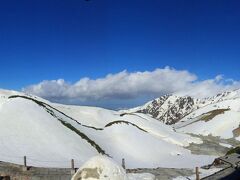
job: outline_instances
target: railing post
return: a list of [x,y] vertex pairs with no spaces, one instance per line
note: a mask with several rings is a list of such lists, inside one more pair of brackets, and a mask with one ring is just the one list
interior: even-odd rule
[[71,169],[74,169],[74,159],[71,159]]
[[24,158],[24,164],[22,169],[23,171],[27,171],[27,159],[25,155]]
[[27,165],[26,156],[24,156],[24,165],[26,168]]
[[76,171],[75,170],[74,163],[74,159],[71,159],[71,175],[74,175]]
[[122,165],[123,169],[126,169],[125,163],[125,159],[123,157],[122,161]]
[[195,172],[196,170],[196,180],[200,180],[199,173],[199,167],[196,167]]

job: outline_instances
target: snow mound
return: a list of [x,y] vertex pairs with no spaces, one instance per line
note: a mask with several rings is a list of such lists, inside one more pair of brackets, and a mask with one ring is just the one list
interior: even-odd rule
[[111,159],[105,156],[97,156],[93,157],[81,166],[74,176],[73,175],[72,180],[79,180],[77,179],[86,180],[110,180],[108,179],[115,180],[128,180],[127,174],[126,174],[125,170]]
[[155,178],[156,177],[152,174],[148,173],[141,173],[133,174],[135,173],[126,174],[126,171],[119,165],[110,158],[107,157],[102,155],[98,155],[100,156],[95,156],[93,157],[89,160],[81,167],[79,169],[72,178],[72,180],[80,180],[78,179],[85,180],[154,180]]
[[128,176],[129,180],[155,180],[155,176],[153,174],[147,173],[130,173],[132,174],[128,174]]

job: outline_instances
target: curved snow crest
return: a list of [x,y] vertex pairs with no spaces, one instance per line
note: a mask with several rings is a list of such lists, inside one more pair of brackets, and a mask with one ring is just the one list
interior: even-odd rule
[[136,113],[121,115],[121,113],[111,110],[95,107],[77,106],[73,106],[56,104],[52,104],[58,109],[63,112],[70,115],[79,122],[88,126],[93,126],[97,128],[105,129],[106,125],[114,122],[115,121],[123,121],[131,123],[150,134],[163,140],[180,146],[187,146],[191,143],[195,143],[199,144],[202,143],[202,140],[182,133],[175,132],[173,128],[146,115],[141,113]]
[[134,113],[132,114],[126,115],[125,118],[126,120],[136,124],[140,127],[147,131],[150,134],[167,142],[181,146],[187,146],[191,143],[201,144],[202,142],[202,140],[198,138],[194,137],[191,136],[180,132],[176,132],[173,127],[167,125],[161,122],[157,121],[155,120],[157,119],[152,118],[147,115],[140,113]]
[[11,90],[8,90],[0,89],[0,107],[1,109],[2,105],[8,101],[8,97],[15,94],[21,95],[25,94],[23,93]]
[[[116,122],[128,122],[134,126],[146,132],[167,142],[175,144],[181,146],[187,146],[191,143],[197,143],[199,144],[203,142],[198,138],[192,137],[188,135],[181,133],[175,132],[172,127],[164,124],[146,115],[139,113],[127,114],[123,116],[117,112],[100,108],[76,106],[72,108],[72,106],[68,106],[58,105],[56,107],[65,113],[73,115],[73,116],[78,122],[83,123],[89,126],[93,126],[96,128],[100,128],[104,129],[107,125]],[[118,126],[121,124],[117,124]]]
[[[104,126],[104,128],[97,128],[94,126],[85,125],[69,116],[53,107],[47,104],[30,97],[20,96],[18,95],[14,96],[15,95],[8,97],[11,98],[25,98],[23,99],[31,100],[39,105],[40,105],[46,108],[48,105],[47,112],[51,111],[50,112],[50,114],[53,115],[59,119],[64,125],[66,124],[71,126],[71,127],[77,129],[71,124],[76,122],[82,126],[89,128],[92,128],[98,130],[102,130],[107,127],[111,124],[118,122],[124,122],[133,126],[143,131],[159,137],[163,140],[182,146],[188,146],[191,142],[198,143],[202,143],[202,141],[201,140],[197,138],[193,138],[187,135],[181,135],[180,133],[177,137],[176,134],[172,128],[155,120],[156,119],[151,119],[150,117],[139,114],[127,114],[123,117],[121,114],[119,118],[119,116],[113,113],[111,118],[115,119],[118,118],[121,120],[113,120]],[[67,122],[62,120],[64,118],[68,120]],[[51,114],[54,113],[55,111],[55,114]],[[58,114],[58,116],[55,115]],[[175,138],[178,137],[177,139]]]
[[23,92],[13,91],[15,90],[10,90],[0,89],[0,108],[2,104],[6,103],[9,99],[9,97],[14,96],[23,96],[35,99],[42,102],[47,103],[51,103],[47,100],[42,98],[31,94],[27,94]]

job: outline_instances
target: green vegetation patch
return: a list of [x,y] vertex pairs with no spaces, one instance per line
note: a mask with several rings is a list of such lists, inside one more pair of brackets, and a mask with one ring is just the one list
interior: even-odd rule
[[[36,103],[40,106],[44,108],[49,114],[58,120],[65,126],[76,133],[77,134],[83,139],[87,141],[89,143],[101,154],[103,154],[108,156],[110,155],[106,154],[104,150],[97,144],[86,135],[78,130],[78,129],[73,126],[69,123],[68,123],[57,116],[52,109],[54,109],[56,111],[64,115],[78,124],[83,126],[83,125],[69,116],[60,111],[53,107],[45,103],[29,97],[25,96],[13,95],[14,96],[10,96],[9,99],[14,98],[22,98],[30,100]],[[51,109],[49,108],[53,108]],[[95,129],[94,127],[93,129]]]
[[232,148],[225,154],[228,155],[235,153],[240,154],[240,146],[236,146],[238,147]]
[[119,120],[118,121],[114,121],[109,123],[106,125],[105,126],[105,127],[109,127],[115,124],[119,124],[123,123],[129,125],[129,124],[137,128],[142,131],[147,132],[147,131],[132,123],[127,121]]
[[69,123],[66,122],[62,120],[59,120],[62,124],[76,133],[84,139],[89,143],[101,154],[107,155],[103,149],[97,144],[87,136],[83,133],[81,132]]
[[240,127],[237,128],[232,131],[234,136],[235,137],[236,137],[240,136]]
[[98,128],[82,124],[73,118],[64,113],[53,107],[48,104],[44,103],[45,102],[39,101],[38,100],[25,96],[17,95],[13,95],[8,97],[9,99],[16,98],[22,98],[33,101],[34,102],[40,106],[45,108],[47,111],[49,108],[53,109],[59,113],[72,120],[78,124],[85,127],[97,130],[103,130],[102,128]]

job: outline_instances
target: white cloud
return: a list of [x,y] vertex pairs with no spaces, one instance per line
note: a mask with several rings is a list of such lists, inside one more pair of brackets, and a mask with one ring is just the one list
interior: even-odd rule
[[23,91],[29,93],[53,100],[58,100],[63,99],[69,101],[79,102],[94,101],[119,100],[130,100],[139,99],[143,97],[156,97],[164,94],[177,93],[199,97],[211,96],[223,91],[240,87],[240,82],[230,79],[226,79],[221,75],[217,75],[215,78],[202,81],[198,81],[196,75],[184,70],[176,70],[172,68],[166,67],[162,69],[155,69],[154,71],[134,72],[127,72],[126,70],[115,74],[109,74],[102,78],[95,79],[83,78],[74,83],[69,83],[62,79],[54,80],[46,80],[36,84],[23,88]]

